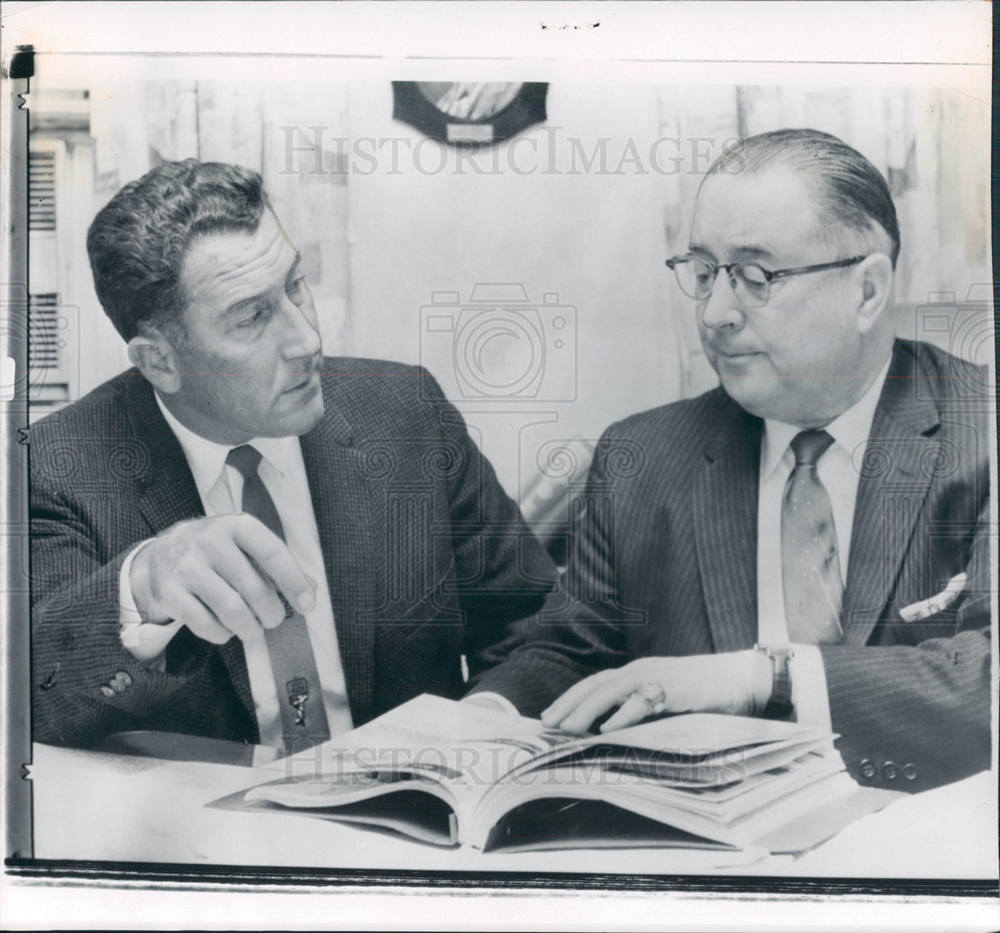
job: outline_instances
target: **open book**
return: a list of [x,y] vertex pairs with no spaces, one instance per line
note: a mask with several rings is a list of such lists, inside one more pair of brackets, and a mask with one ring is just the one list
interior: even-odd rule
[[349,734],[268,766],[285,776],[249,789],[238,804],[241,809],[290,808],[312,816],[380,826],[432,844],[506,849],[669,845],[801,851],[829,837],[855,816],[879,808],[897,795],[858,797],[860,790],[845,772],[841,758],[832,748],[833,735],[809,725],[713,714],[688,714],[660,719],[600,735],[581,737],[544,729],[540,722],[423,694]]

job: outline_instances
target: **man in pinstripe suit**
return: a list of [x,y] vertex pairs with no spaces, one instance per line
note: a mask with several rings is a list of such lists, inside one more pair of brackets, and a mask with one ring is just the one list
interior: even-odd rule
[[894,206],[883,178],[865,158],[833,136],[808,130],[787,130],[749,138],[718,160],[698,191],[688,253],[667,262],[696,306],[701,341],[722,385],[705,395],[632,416],[608,429],[597,449],[567,575],[569,592],[587,600],[588,608],[551,602],[550,618],[571,621],[560,636],[568,651],[606,669],[576,684],[544,712],[544,722],[578,732],[610,712],[601,729],[623,726],[662,712],[698,710],[785,717],[832,725],[849,772],[862,783],[913,792],[957,779],[990,766],[990,399],[987,372],[926,344],[897,340],[891,289],[900,243]]
[[[479,689],[503,692],[521,676],[566,686],[574,680],[564,664],[522,652],[514,662],[487,672],[486,651],[514,621],[537,610],[554,583],[555,569],[431,377],[421,369],[377,361],[323,358],[315,309],[295,250],[271,209],[258,174],[235,166],[192,161],[163,164],[118,193],[92,223],[88,244],[98,297],[127,344],[134,367],[31,429],[31,507],[33,715],[36,740],[89,746],[111,733],[138,730],[191,734],[287,748],[295,738],[309,743],[351,728],[422,692],[463,695],[462,654]],[[276,636],[292,632],[305,636],[292,644]]]

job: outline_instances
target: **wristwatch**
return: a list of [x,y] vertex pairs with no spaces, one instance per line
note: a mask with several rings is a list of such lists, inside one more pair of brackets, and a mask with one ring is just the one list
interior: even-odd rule
[[792,701],[792,689],[789,666],[789,659],[794,656],[790,647],[774,648],[759,645],[755,645],[755,649],[764,652],[770,660],[772,667],[772,688],[770,697],[762,713],[763,718],[786,720],[790,718],[794,709]]

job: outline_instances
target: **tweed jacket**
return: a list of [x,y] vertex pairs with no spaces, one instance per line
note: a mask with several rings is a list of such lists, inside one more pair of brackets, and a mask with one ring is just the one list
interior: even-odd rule
[[[849,773],[864,784],[916,792],[990,767],[990,399],[987,372],[926,344],[897,341],[861,468],[843,607],[844,644],[821,647],[834,731]],[[616,666],[641,656],[680,656],[748,649],[757,641],[757,512],[762,421],[745,412],[719,388],[698,397],[637,414],[609,427],[598,445],[584,498],[580,499],[566,584],[554,592],[542,617],[564,624],[548,628],[548,651],[561,642],[565,654],[598,667]],[[968,574],[960,596],[943,610],[915,616],[911,608],[941,592],[953,577]]]
[[[426,371],[405,365],[358,359],[326,359],[323,380],[324,420],[300,441],[319,531],[351,712],[357,725],[424,691],[458,698],[464,691],[461,656],[481,688],[513,693],[519,677],[550,682],[554,693],[577,677],[564,658],[528,650],[498,671],[486,671],[489,647],[505,638],[510,623],[537,610],[554,583],[556,570],[469,436],[461,418]],[[181,521],[203,515],[202,505],[181,448],[160,413],[149,383],[134,369],[107,382],[80,401],[39,422],[30,431],[33,725],[36,740],[84,747],[120,730],[151,729],[255,742],[258,732],[242,646],[237,637],[217,648],[182,628],[168,646],[166,671],[155,671],[139,663],[120,642],[118,584],[122,561],[136,544]]]

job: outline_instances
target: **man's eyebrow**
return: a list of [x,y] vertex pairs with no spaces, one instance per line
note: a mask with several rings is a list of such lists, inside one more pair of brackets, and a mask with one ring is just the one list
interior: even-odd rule
[[734,255],[737,260],[748,259],[771,259],[775,258],[775,254],[764,246],[749,246],[736,247],[733,251]]
[[[261,292],[238,300],[226,308],[221,314],[225,318],[234,315],[249,305],[253,304],[267,296],[267,292]],[[285,275],[285,281],[297,270],[302,258],[300,253],[297,249]]]
[[[775,260],[775,254],[765,246],[744,245],[735,247],[731,251],[732,261],[764,259]],[[718,261],[714,253],[709,249],[697,243],[691,242],[688,248],[689,253],[701,255]]]
[[241,311],[248,306],[252,305],[266,297],[267,292],[261,292],[239,300],[230,305],[223,311],[222,316],[226,318],[230,317]]

